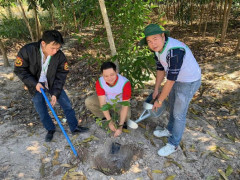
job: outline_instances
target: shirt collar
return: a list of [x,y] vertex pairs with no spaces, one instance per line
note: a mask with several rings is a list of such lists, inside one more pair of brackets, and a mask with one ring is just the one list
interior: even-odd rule
[[[44,65],[43,60],[45,56],[42,50],[42,47],[40,43],[40,49],[41,57],[42,65],[43,63]],[[48,62],[48,64],[50,63],[47,61],[50,61],[51,57],[49,54],[46,58],[45,62]]]

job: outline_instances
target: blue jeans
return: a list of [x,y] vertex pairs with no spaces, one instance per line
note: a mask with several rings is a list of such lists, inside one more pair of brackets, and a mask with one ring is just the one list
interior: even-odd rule
[[168,143],[174,145],[174,146],[178,146],[180,142],[185,128],[187,111],[188,111],[189,104],[192,98],[201,85],[201,78],[200,80],[193,82],[175,82],[175,83],[169,95],[170,116],[169,122],[167,127],[168,131],[172,134],[168,139]]
[[[40,117],[40,119],[44,126],[46,130],[55,130],[55,126],[48,112],[47,106],[44,98],[42,94],[36,91],[36,92],[32,100],[33,100],[34,105],[36,110]],[[67,121],[67,122],[72,133],[75,130],[78,124],[78,122],[75,115],[75,111],[72,108],[71,103],[69,99],[64,90],[62,90],[60,95],[58,99],[57,100],[64,112],[65,117],[66,115]],[[44,91],[47,92],[48,92],[45,87]]]

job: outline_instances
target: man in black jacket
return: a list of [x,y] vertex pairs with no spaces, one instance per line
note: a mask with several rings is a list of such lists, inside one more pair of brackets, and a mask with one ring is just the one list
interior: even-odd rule
[[38,42],[28,44],[21,48],[19,52],[15,61],[15,65],[14,72],[27,87],[30,93],[33,97],[33,101],[35,108],[39,115],[44,127],[48,132],[45,138],[47,142],[51,141],[55,132],[55,126],[50,116],[49,115],[45,101],[40,89],[41,87],[46,92],[50,93],[51,97],[51,105],[54,106],[57,100],[62,108],[67,119],[68,124],[72,133],[83,132],[89,130],[86,127],[78,126],[78,122],[75,115],[75,112],[72,108],[70,101],[63,88],[68,72],[69,72],[67,60],[64,54],[60,49],[62,44],[64,43],[62,36],[58,31],[54,30],[50,30],[43,33],[42,39]]

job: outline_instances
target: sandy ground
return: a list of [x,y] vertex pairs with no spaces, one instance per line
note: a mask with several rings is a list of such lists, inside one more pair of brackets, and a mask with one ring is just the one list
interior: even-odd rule
[[[155,119],[149,118],[143,122],[143,126],[122,134],[121,137],[113,138],[112,134],[108,134],[94,123],[92,116],[86,118],[85,125],[89,127],[90,131],[86,133],[74,136],[70,133],[67,125],[63,125],[78,152],[79,151],[81,161],[75,158],[64,136],[58,126],[52,143],[46,143],[44,139],[46,132],[40,123],[32,104],[28,93],[23,89],[23,85],[12,72],[14,57],[10,59],[11,67],[3,68],[1,59],[0,64],[0,81],[1,85],[0,98],[0,111],[1,115],[0,124],[0,178],[5,180],[20,179],[28,180],[33,179],[82,179],[86,178],[92,180],[145,180],[149,179],[160,180],[168,178],[182,180],[219,179],[221,171],[226,175],[231,171],[228,179],[240,179],[240,151],[239,153],[240,145],[239,139],[235,138],[235,142],[225,136],[221,136],[216,130],[214,126],[209,123],[208,114],[188,117],[186,130],[183,136],[182,142],[177,152],[165,158],[157,155],[158,149],[163,146],[167,139],[160,139],[152,136],[153,130],[158,126],[166,126],[168,114],[166,111],[161,117]],[[95,159],[99,154],[104,154],[108,158],[112,142],[117,142],[122,145],[130,145],[140,150],[140,154],[134,152],[135,155],[130,162],[130,169],[124,172],[120,175],[106,175],[96,170]],[[72,88],[68,87],[69,96],[72,100],[78,116],[81,116],[81,111],[85,108],[83,105],[84,95],[80,102],[74,101],[76,97],[81,95],[76,88]],[[133,115],[142,113],[142,102],[135,97],[132,102]],[[238,81],[231,81],[231,89],[239,89]],[[190,108],[196,111],[203,108],[195,104],[191,104]],[[239,70],[231,75],[239,78]],[[239,111],[235,111],[235,115],[239,118]],[[222,112],[227,109],[222,108]],[[224,83],[224,79],[220,80]],[[205,96],[206,99],[210,97]]]

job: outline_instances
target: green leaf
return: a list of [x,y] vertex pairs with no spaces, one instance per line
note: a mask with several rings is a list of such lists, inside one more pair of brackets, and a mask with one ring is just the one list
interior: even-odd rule
[[119,102],[117,103],[123,106],[130,106],[130,102],[128,101],[121,101],[123,102]]
[[180,168],[178,169],[182,169],[182,166],[178,163],[175,161],[169,161],[169,162],[174,164]]
[[116,101],[117,100],[120,100],[120,95],[123,93],[121,93],[115,96]]
[[230,158],[224,153],[223,152],[219,152],[219,154],[222,158],[222,159],[226,160],[230,160]]
[[229,139],[234,142],[235,142],[235,137],[231,136],[228,132],[226,135],[228,139]]
[[69,164],[62,164],[59,166],[69,168],[73,166]]
[[173,179],[177,176],[175,175],[171,175],[169,176],[164,180],[175,180]]
[[102,126],[104,129],[108,128],[108,124],[109,124],[111,120],[107,120],[109,121],[104,121],[102,122]]
[[160,174],[165,173],[163,171],[159,170],[152,170],[152,173],[156,173]]
[[228,179],[225,173],[220,169],[218,169],[219,174],[225,179],[223,180],[228,180]]
[[226,176],[230,176],[230,175],[233,171],[232,167],[229,165],[228,166],[226,170]]
[[122,129],[122,132],[126,133],[130,133],[131,131],[127,129]]
[[218,140],[223,140],[221,138],[214,134],[208,131],[206,132],[212,137]]
[[101,107],[101,108],[102,111],[106,111],[111,109],[112,107],[112,105],[108,103],[104,105]]
[[206,180],[214,180],[218,177],[215,176],[208,176]]
[[91,135],[90,137],[86,138],[82,141],[82,143],[86,143],[91,141],[95,139],[93,138],[97,138],[95,136]]

